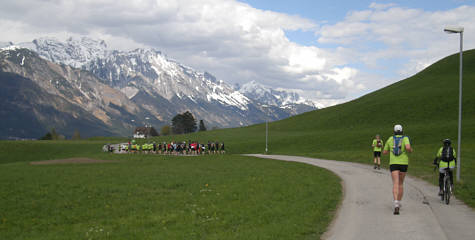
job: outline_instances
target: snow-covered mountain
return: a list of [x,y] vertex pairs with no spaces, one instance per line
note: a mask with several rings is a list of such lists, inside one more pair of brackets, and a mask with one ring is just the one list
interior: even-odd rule
[[[178,113],[189,111],[193,113],[196,119],[203,119],[208,126],[229,127],[247,125],[261,122],[268,118],[269,110],[262,108],[263,104],[272,105],[274,109],[269,116],[274,120],[285,118],[298,113],[315,109],[313,105],[306,103],[297,94],[269,89],[254,83],[244,85],[239,91],[221,80],[217,80],[212,74],[195,70],[167,57],[159,51],[152,49],[137,49],[129,51],[110,50],[104,41],[82,37],[80,38],[70,38],[65,41],[48,38],[35,39],[31,42],[16,44],[16,46],[29,49],[35,52],[44,59],[57,64],[70,66],[91,72],[99,79],[100,83],[122,92],[132,103],[145,110],[151,119],[166,123]],[[2,43],[2,45],[10,49],[14,43]],[[99,103],[91,103],[99,106]]]
[[314,103],[299,96],[299,94],[295,92],[290,91],[278,90],[270,88],[258,83],[254,80],[243,85],[239,88],[239,92],[248,97],[257,101],[262,104],[277,106],[284,108],[294,105],[299,104],[307,105],[310,107],[315,107]]
[[123,92],[134,102],[149,110],[155,118],[161,121],[168,121],[175,115],[184,111],[191,111],[197,119],[204,119],[209,126],[228,127],[246,125],[262,121],[264,114],[254,107],[249,107],[254,103],[227,84],[206,72],[199,72],[168,58],[159,51],[151,49],[137,49],[130,51],[109,50],[104,41],[83,37],[81,38],[70,38],[63,42],[50,38],[44,38],[36,39],[30,43],[17,44],[36,52],[42,57],[53,62],[67,65],[92,72],[104,83]]
[[50,38],[35,39],[32,43],[23,43],[19,45],[28,48],[36,52],[45,59],[77,68],[81,68],[92,72],[112,86],[119,88],[125,92],[132,98],[139,90],[143,90],[150,94],[157,93],[167,99],[189,97],[192,101],[198,99],[210,101],[215,100],[224,104],[238,107],[243,110],[247,110],[248,99],[244,96],[222,81],[217,81],[215,77],[208,73],[198,72],[191,68],[169,59],[160,52],[152,49],[137,49],[129,51],[108,50],[106,43],[102,40],[96,40],[85,37],[77,38],[72,37],[63,42]]
[[[0,138],[38,138],[53,128],[62,134],[69,136],[76,130],[80,131],[82,136],[115,135],[124,135],[130,132],[132,127],[131,120],[143,122],[149,113],[142,107],[133,102],[122,92],[103,83],[92,73],[65,65],[56,64],[39,57],[37,53],[27,49],[16,46],[11,46],[0,49],[0,81],[2,86],[0,101],[3,105],[0,117],[5,120],[0,126]],[[153,122],[160,124],[159,120]]]

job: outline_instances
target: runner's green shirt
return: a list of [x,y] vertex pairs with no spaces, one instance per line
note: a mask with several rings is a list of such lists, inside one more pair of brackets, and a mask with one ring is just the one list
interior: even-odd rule
[[374,139],[372,143],[374,153],[375,152],[381,152],[382,148],[384,145],[383,141],[380,138],[379,142],[380,140],[381,146],[379,147],[377,146],[377,142],[378,140],[376,139]]
[[[392,135],[391,137],[389,137],[385,144],[384,149],[390,152],[390,165],[394,164],[407,165],[408,165],[409,159],[406,150],[405,146],[408,145],[410,146],[410,142],[408,137],[406,136],[405,135],[402,141],[402,154],[398,156],[393,155],[394,140]],[[395,135],[399,137],[403,135]]]

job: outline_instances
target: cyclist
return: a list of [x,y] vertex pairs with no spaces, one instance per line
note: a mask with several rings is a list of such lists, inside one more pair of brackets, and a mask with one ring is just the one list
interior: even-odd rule
[[[451,147],[451,140],[449,139],[444,139],[443,141],[443,145],[438,151],[435,159],[434,160],[434,165],[438,165],[439,169],[439,196],[443,196],[443,183],[444,173],[446,168],[449,168],[449,172],[450,180],[453,186],[453,169],[455,168],[456,160],[456,154],[455,150]],[[437,161],[440,160],[440,162]]]
[[380,159],[381,155],[381,150],[383,146],[384,145],[382,139],[381,141],[380,136],[378,133],[373,140],[372,144],[374,156],[374,169],[380,169],[381,161]]
[[389,137],[385,144],[383,154],[387,154],[390,153],[390,168],[393,185],[394,212],[397,216],[401,207],[401,202],[403,195],[403,190],[404,179],[406,175],[408,167],[409,158],[407,153],[409,153],[413,151],[408,137],[403,135],[403,129],[401,125],[398,124],[394,126],[394,136]]

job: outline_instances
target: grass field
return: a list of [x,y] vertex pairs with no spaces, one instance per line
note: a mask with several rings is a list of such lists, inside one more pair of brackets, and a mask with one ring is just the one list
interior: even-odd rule
[[[141,155],[112,155],[100,152],[101,141],[84,141],[30,142],[0,142],[3,148],[20,150],[8,154],[2,149],[0,157],[3,161],[0,168],[0,235],[2,239],[317,239],[326,229],[341,198],[341,190],[338,178],[328,171],[303,164],[283,162],[232,155],[185,157]],[[117,163],[43,165],[29,165],[30,160],[56,159],[65,157],[91,157],[97,159],[116,159]]]

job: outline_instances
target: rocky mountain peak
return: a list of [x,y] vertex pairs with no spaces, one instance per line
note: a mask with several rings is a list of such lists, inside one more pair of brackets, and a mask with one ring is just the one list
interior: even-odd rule
[[30,49],[38,53],[42,57],[53,62],[66,64],[76,68],[80,68],[89,62],[95,59],[104,57],[108,55],[107,44],[102,40],[97,40],[86,37],[71,37],[63,42],[53,38],[39,38],[32,41],[32,43],[23,43],[19,45]]
[[279,90],[273,89],[257,82],[254,80],[242,85],[238,91],[249,98],[257,100],[261,104],[269,105],[286,108],[292,105],[300,104],[308,106],[315,109],[315,105],[310,101],[303,98],[297,93],[293,91],[285,90]]

